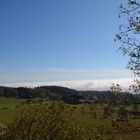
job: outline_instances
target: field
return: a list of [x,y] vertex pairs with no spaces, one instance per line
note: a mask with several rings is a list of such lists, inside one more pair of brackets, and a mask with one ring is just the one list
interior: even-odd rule
[[[75,115],[78,119],[79,124],[84,128],[91,130],[95,129],[99,131],[100,131],[101,135],[109,135],[110,139],[114,138],[114,140],[139,140],[140,138],[140,127],[139,129],[140,123],[140,119],[139,117],[135,118],[130,114],[128,114],[128,116],[122,120],[119,120],[117,117],[117,112],[119,108],[118,106],[113,106],[114,111],[115,110],[110,116],[109,114],[106,116],[104,109],[109,106],[105,104],[87,104],[69,105],[67,104],[66,106],[70,109],[72,114],[76,114]],[[25,100],[10,98],[0,98],[0,122],[8,126],[8,125],[12,123],[16,117],[17,113],[18,113],[20,108],[25,102]],[[132,106],[128,105],[124,107],[126,107],[128,111],[131,110]],[[38,104],[37,102],[33,104]]]
[[23,103],[24,102],[26,101],[23,99],[8,98],[0,97],[0,122],[6,125],[7,125],[13,122],[14,119],[16,115],[18,110],[17,107]]
[[[102,133],[111,133],[108,135],[113,135],[113,139],[118,140],[118,139],[127,140],[139,140],[140,138],[140,131],[134,129],[137,129],[139,125],[140,123],[140,118],[134,119],[130,116],[125,120],[118,121],[118,125],[114,126],[112,126],[112,120],[114,120],[114,118],[117,118],[117,114],[115,113],[112,115],[106,118],[103,117],[103,113],[104,107],[105,105],[100,106],[99,104],[97,107],[97,114],[96,119],[94,116],[91,109],[90,108],[91,105],[82,105],[85,106],[84,112],[80,112],[80,110],[78,110],[79,118],[80,123],[81,121],[81,125],[88,129],[99,128],[99,129],[102,128],[101,132],[102,131],[105,131]],[[117,123],[117,119],[115,119],[116,121]],[[128,107],[127,107],[128,109],[130,108]],[[137,124],[139,124],[138,125],[134,125]],[[111,138],[112,140],[112,137]]]

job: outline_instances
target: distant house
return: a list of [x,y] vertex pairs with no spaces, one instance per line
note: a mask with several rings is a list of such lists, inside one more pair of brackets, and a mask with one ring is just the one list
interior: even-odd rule
[[28,99],[27,101],[26,99],[26,104],[30,104],[34,102],[30,99]]
[[8,127],[2,123],[0,121],[0,135],[3,135],[6,131]]
[[95,100],[93,98],[89,97],[88,97],[84,99],[79,99],[79,103],[89,103],[90,104],[95,103]]

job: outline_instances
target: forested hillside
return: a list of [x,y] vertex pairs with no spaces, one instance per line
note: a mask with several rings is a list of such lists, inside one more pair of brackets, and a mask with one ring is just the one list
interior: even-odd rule
[[78,91],[64,87],[52,86],[43,86],[41,87],[31,88],[21,87],[17,88],[7,87],[0,87],[0,96],[6,97],[9,98],[9,97],[27,99],[40,98],[44,98],[52,100],[61,100],[67,103],[75,104],[80,103],[113,103],[118,102],[122,104],[135,103],[139,104],[140,102],[140,95],[136,94],[132,94],[128,93],[120,92],[120,94],[119,98],[116,98],[116,94],[115,96],[114,93],[110,91]]

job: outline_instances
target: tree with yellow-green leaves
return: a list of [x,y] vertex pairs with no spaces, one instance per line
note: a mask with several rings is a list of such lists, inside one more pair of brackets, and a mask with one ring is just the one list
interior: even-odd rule
[[18,115],[14,123],[9,126],[7,132],[1,138],[1,139],[12,140],[73,140],[80,140],[84,139],[84,131],[79,126],[75,115],[71,114],[70,110],[62,103],[60,102],[53,102],[47,105],[47,106],[43,104],[35,104],[26,105],[21,111]]

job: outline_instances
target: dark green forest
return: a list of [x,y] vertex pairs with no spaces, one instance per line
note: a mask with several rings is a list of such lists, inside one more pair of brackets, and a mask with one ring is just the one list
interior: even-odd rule
[[44,86],[40,87],[32,88],[21,87],[17,88],[7,87],[0,87],[0,95],[1,97],[12,98],[27,99],[40,98],[44,98],[47,100],[51,100],[62,101],[66,103],[72,104],[87,103],[98,103],[102,104],[109,103],[114,103],[117,101],[121,104],[139,104],[140,102],[140,95],[138,94],[134,94],[130,93],[120,92],[119,98],[116,98],[116,96],[113,91],[78,91],[64,87],[54,86]]

